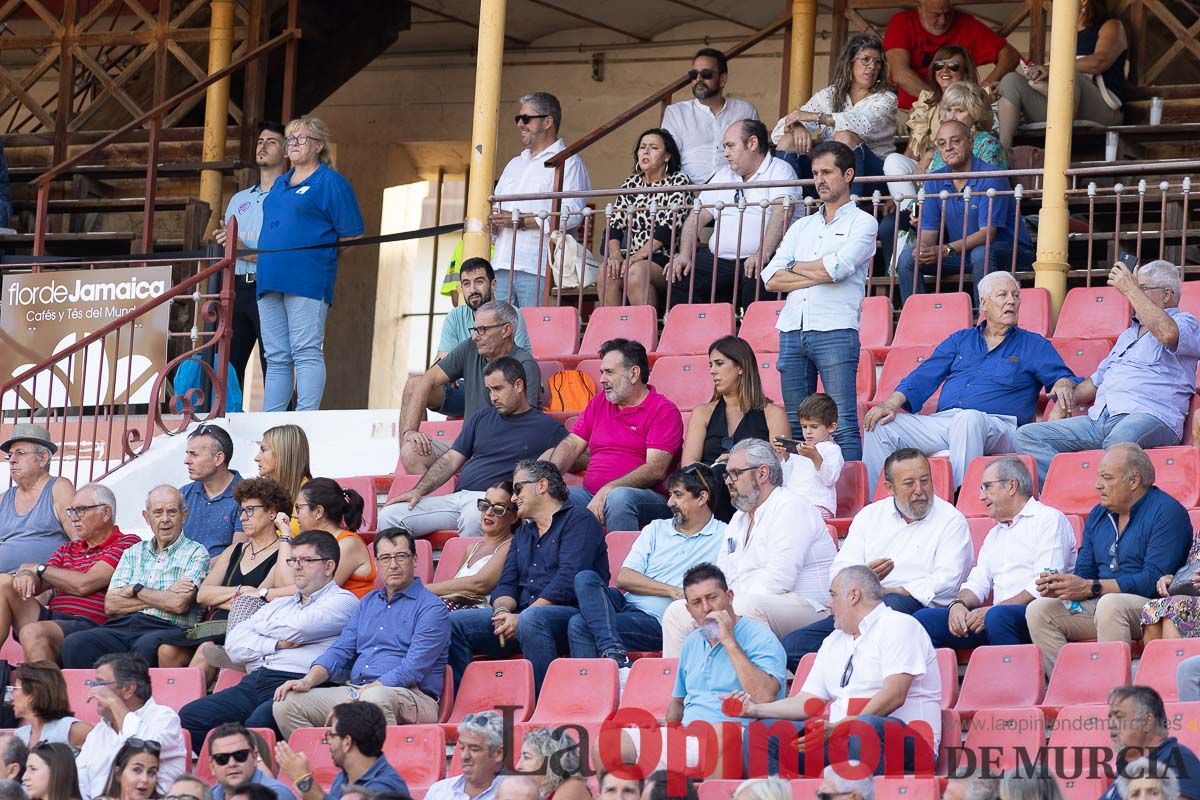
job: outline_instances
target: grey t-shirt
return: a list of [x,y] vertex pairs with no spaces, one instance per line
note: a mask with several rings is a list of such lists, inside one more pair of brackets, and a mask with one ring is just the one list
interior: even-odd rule
[[[457,346],[437,363],[452,381],[463,380],[465,399],[464,418],[468,418],[477,411],[490,405],[483,379],[483,370],[489,361],[480,355],[473,340],[468,339]],[[529,351],[515,346],[508,355],[518,360],[524,368],[527,377],[526,393],[530,403],[534,408],[540,408],[541,375],[538,364]]]

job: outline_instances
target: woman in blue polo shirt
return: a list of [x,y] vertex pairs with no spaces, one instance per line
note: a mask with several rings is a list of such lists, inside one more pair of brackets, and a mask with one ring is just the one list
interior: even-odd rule
[[[332,302],[336,278],[338,248],[332,247],[279,253],[262,252],[258,258],[257,289],[262,345],[267,364],[263,411],[285,411],[295,388],[297,395],[296,410],[314,410],[320,407],[326,376],[322,345],[327,312]],[[285,129],[285,145],[292,168],[277,180],[263,203],[263,224],[258,244],[263,250],[284,249],[337,242],[362,236],[365,228],[351,184],[330,166],[330,138],[327,126],[317,117],[303,116],[290,122]]]

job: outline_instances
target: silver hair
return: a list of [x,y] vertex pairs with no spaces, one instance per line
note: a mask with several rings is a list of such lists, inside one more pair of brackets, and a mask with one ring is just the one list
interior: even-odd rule
[[734,800],[791,800],[790,786],[788,782],[779,778],[748,779],[741,783],[733,793]]
[[552,120],[556,130],[561,127],[562,116],[561,105],[557,97],[549,92],[535,92],[522,96],[519,100],[520,105],[530,105],[535,113],[548,115]]
[[1033,496],[1033,478],[1026,464],[1017,457],[1005,456],[995,460],[988,465],[987,469],[994,470],[995,480],[1006,481],[1016,481],[1018,492],[1023,496],[1028,498]]
[[21,783],[17,781],[5,779],[7,780],[0,780],[0,800],[27,800],[28,797]]
[[1056,780],[1053,775],[1042,775],[1026,776],[1020,771],[1015,769],[1006,773],[1000,782],[1000,797],[1004,800],[1063,800],[1063,796]]
[[528,732],[523,738],[521,748],[528,746],[540,754],[545,761],[545,776],[540,785],[539,796],[543,800],[550,795],[565,781],[580,774],[581,759],[580,746],[576,738],[567,731],[558,732],[548,727],[541,727]]
[[730,451],[731,456],[737,452],[745,452],[748,466],[753,467],[768,466],[768,482],[773,486],[781,486],[783,482],[783,476],[782,467],[773,446],[763,439],[749,438],[740,441],[733,446]]
[[835,575],[834,580],[840,580],[843,591],[852,588],[858,588],[862,593],[864,598],[876,602],[883,601],[883,588],[878,577],[871,569],[864,565],[853,565],[844,568]]
[[839,766],[830,765],[825,768],[823,775],[824,779],[830,782],[841,793],[857,792],[863,800],[874,800],[874,780],[872,776],[854,780],[846,778],[841,775]]
[[494,300],[483,304],[475,312],[476,316],[481,312],[488,311],[492,312],[495,316],[499,324],[505,324],[510,326],[515,336],[519,320],[519,313],[515,307],[509,303],[504,301]]
[[1108,452],[1119,451],[1125,455],[1124,474],[1126,480],[1130,480],[1135,476],[1139,477],[1143,486],[1148,489],[1155,485],[1156,477],[1156,471],[1153,463],[1143,448],[1132,442],[1123,442],[1109,447]]
[[993,285],[1001,281],[1007,281],[1020,290],[1020,285],[1016,278],[1009,272],[1001,270],[999,271],[991,272],[984,276],[979,282],[977,286],[978,295],[981,301],[986,298],[990,297],[993,291]]
[[[160,484],[149,491],[146,498],[146,509],[150,509],[150,498],[161,490],[164,491],[170,490],[177,499],[181,508],[186,508],[186,503],[182,494],[177,487],[170,484]],[[115,505],[114,512],[115,514]]]
[[1181,294],[1181,277],[1179,268],[1170,262],[1159,258],[1137,267],[1136,274],[1150,277],[1154,284],[1161,287],[1170,289],[1177,304]]
[[90,483],[81,487],[78,491],[81,492],[87,490],[92,492],[96,502],[108,506],[113,517],[115,518],[117,511],[116,499],[115,495],[109,487],[99,483]]
[[304,115],[288,122],[285,128],[285,146],[287,137],[295,135],[296,131],[303,127],[311,131],[316,139],[320,140],[321,146],[318,157],[320,162],[328,166],[332,164],[332,149],[333,139],[328,125],[320,118],[313,115]]
[[964,786],[963,800],[996,800],[999,796],[999,779],[994,777],[986,777],[978,775],[970,775],[963,778],[952,779],[951,783],[956,782]]
[[504,735],[503,719],[500,714],[494,711],[485,711],[478,713],[470,714],[459,724],[457,729],[459,736],[466,734],[472,734],[481,736],[490,750],[494,751],[502,746]]
[[1130,784],[1131,780],[1150,778],[1160,780],[1160,789],[1165,800],[1179,800],[1181,793],[1178,776],[1172,768],[1155,760],[1143,756],[1126,765],[1117,777],[1118,789],[1122,797],[1129,797]]

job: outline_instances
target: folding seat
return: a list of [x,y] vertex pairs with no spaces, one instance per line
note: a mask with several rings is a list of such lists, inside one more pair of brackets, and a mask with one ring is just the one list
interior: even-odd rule
[[538,359],[537,361],[541,378],[540,390],[543,404],[545,404],[551,396],[550,387],[550,378],[564,369],[564,363],[560,360],[546,360]]
[[1046,740],[1045,719],[1041,709],[1035,708],[1008,708],[982,709],[976,712],[967,730],[965,747],[977,753],[984,747],[991,748],[989,756],[999,759],[999,769],[1006,771],[1020,764],[1018,749],[1024,749],[1027,761],[1033,759]]
[[1177,701],[1165,702],[1165,708],[1169,733],[1178,739],[1180,745],[1189,749],[1194,753],[1200,750],[1200,725],[1196,724],[1200,717],[1200,701],[1183,702]]
[[[194,772],[197,777],[209,785],[215,784],[215,777],[212,772],[210,755],[211,731],[202,744],[200,755],[196,758]],[[264,739],[272,756],[273,762],[276,740],[276,734],[274,730],[267,728],[250,728],[251,733],[256,733]],[[188,754],[192,753],[189,747]]]
[[443,685],[439,700],[439,709],[438,724],[444,723],[448,721],[453,710],[455,689],[454,684],[454,676],[452,668],[448,664],[444,666],[443,675]]
[[800,693],[803,685],[815,662],[816,657],[816,653],[806,653],[800,660],[795,670],[792,685],[788,696],[794,696]]
[[920,345],[935,347],[956,331],[969,327],[972,323],[972,304],[970,295],[964,292],[917,294],[910,296],[902,307],[891,346],[895,348]]
[[624,561],[641,531],[613,531],[606,534],[606,541],[610,571],[610,585],[615,587],[617,575]]
[[89,688],[85,682],[95,678],[95,669],[80,669],[66,668],[61,671],[66,683],[69,704],[77,718],[92,725],[98,724],[100,719],[97,707],[94,702],[88,702]]
[[618,669],[615,661],[606,658],[588,659],[558,658],[550,664],[532,716],[529,720],[530,725],[560,725],[566,722],[581,724],[600,723],[617,708],[619,697]]
[[733,307],[726,302],[671,305],[655,352],[655,356],[674,355],[706,355],[712,342],[721,337],[734,334],[735,316]]
[[1155,467],[1155,485],[1177,500],[1186,508],[1196,507],[1200,502],[1200,450],[1190,446],[1150,448],[1146,452]]
[[1081,548],[1084,523],[1083,518],[1077,514],[1066,514],[1064,515],[1074,531],[1076,548]]
[[972,539],[975,560],[977,561],[980,552],[986,537],[994,527],[996,525],[996,521],[990,517],[968,517],[967,519]]
[[836,486],[838,503],[837,518],[851,518],[869,503],[867,474],[865,465],[860,461],[846,461]]
[[774,403],[783,405],[783,399],[781,383],[781,376],[778,370],[777,362],[778,356],[777,352],[763,355],[757,355],[760,379],[765,396]]
[[950,648],[936,648],[935,653],[939,670],[942,680],[942,707],[947,709],[953,708],[958,696],[958,664],[956,652]]
[[751,303],[745,310],[737,335],[749,343],[757,355],[779,352],[779,332],[775,325],[786,301],[780,300],[760,300]]
[[472,546],[483,540],[472,537],[456,537],[444,541],[433,578],[433,583],[439,583],[454,578],[464,556]]
[[599,348],[605,341],[615,338],[623,338],[640,342],[650,352],[654,351],[658,338],[658,322],[656,310],[650,305],[634,306],[602,306],[594,308],[589,316],[584,334],[576,355],[570,357],[562,356],[563,364],[569,368],[580,369],[579,362],[586,359],[598,359]]
[[1165,701],[1176,701],[1178,697],[1176,675],[1179,663],[1191,657],[1200,656],[1200,639],[1193,638],[1181,639],[1158,639],[1145,644],[1136,673],[1132,683],[1153,687]]
[[1061,759],[1062,769],[1058,781],[1065,800],[1096,800],[1107,789],[1109,782],[1094,762],[1100,748],[1111,749],[1112,745],[1108,730],[1108,704],[1067,706],[1061,709],[1050,731],[1048,746],[1051,759]]
[[619,708],[635,708],[647,711],[661,723],[665,722],[665,715],[672,698],[677,671],[677,658],[646,657],[634,661],[620,699]]
[[383,754],[393,768],[402,775],[414,796],[423,795],[430,785],[445,777],[446,760],[445,755],[446,740],[439,725],[387,725]]
[[713,393],[713,382],[709,370],[707,356],[690,355],[659,357],[651,369],[649,383],[678,406],[681,411],[691,411],[697,406],[710,400]]
[[[434,441],[449,445],[456,439],[463,425],[463,420],[446,420],[442,421],[425,421],[420,423],[419,430],[427,435]],[[394,473],[399,476],[407,473],[402,461],[398,458]]]
[[1021,305],[1019,311],[1018,325],[1022,328],[1048,338],[1051,332],[1051,304],[1048,290],[1041,287],[1026,287],[1021,289],[1020,296]]
[[340,770],[333,760],[329,747],[329,736],[331,729],[327,727],[302,727],[294,730],[288,740],[289,745],[295,752],[307,754],[314,782],[323,786],[330,786]]
[[[922,345],[907,347],[896,347],[889,350],[878,378],[874,395],[868,405],[873,406],[885,402],[896,390],[901,381],[933,353],[933,346]],[[936,400],[941,388],[928,400],[919,412],[930,413],[936,410]]]
[[1200,281],[1191,280],[1183,282],[1181,288],[1181,296],[1179,306],[1181,310],[1191,313],[1198,318],[1200,318]]
[[865,350],[871,351],[876,348],[884,348],[891,344],[893,329],[893,311],[891,299],[885,295],[865,296],[861,307],[860,328],[860,346]]
[[1062,707],[1073,705],[1100,704],[1107,702],[1108,694],[1114,686],[1129,684],[1131,679],[1130,648],[1126,642],[1070,642],[1063,647],[1057,659],[1041,706],[1049,719],[1054,719]]
[[[981,485],[984,472],[991,462],[1006,455],[979,456],[968,463],[956,507],[965,516],[987,516],[987,508],[979,498],[979,486]],[[1034,484],[1034,497],[1038,497],[1037,472],[1036,463],[1032,456],[1020,454],[1007,454],[1008,457],[1014,457],[1020,459],[1030,471]]]
[[1086,518],[1098,501],[1098,494],[1095,487],[1098,465],[1104,454],[1102,450],[1090,450],[1071,453],[1060,453],[1053,458],[1042,487],[1041,502],[1061,510],[1065,514],[1076,514]]
[[373,476],[355,476],[347,478],[339,478],[335,480],[343,491],[353,490],[359,493],[364,501],[363,517],[359,530],[372,532],[377,530],[378,504],[374,480]]
[[[696,786],[698,800],[732,800],[734,792],[742,782],[741,780],[719,779],[709,779],[701,782]],[[816,795],[809,795],[809,799]]]
[[1076,287],[1068,291],[1060,311],[1054,334],[1055,339],[1073,338],[1114,340],[1130,325],[1132,312],[1128,302],[1115,287]]
[[153,697],[157,703],[170,707],[177,712],[186,704],[207,695],[206,679],[202,670],[192,667],[181,668],[151,668],[150,673]]
[[1094,373],[1097,366],[1110,352],[1112,346],[1108,339],[1061,339],[1055,338],[1051,343],[1060,356],[1067,367],[1076,375],[1082,378],[1088,378]]
[[[432,545],[426,538],[415,539],[416,548],[415,553],[415,576],[425,584],[432,583],[434,565]],[[373,559],[373,549],[369,548],[372,553]]]
[[237,685],[245,678],[247,673],[233,669],[220,669],[212,691],[214,694]]
[[[954,503],[954,488],[952,468],[947,457],[941,456],[929,457],[932,479],[934,490],[937,496],[950,503]],[[873,500],[877,501],[891,495],[881,471]]]
[[560,357],[574,355],[579,341],[580,320],[577,308],[573,306],[559,306],[555,307],[542,307],[520,308],[529,335],[535,359],[556,359]]
[[874,780],[875,800],[939,800],[940,794],[938,779],[933,777],[894,777],[876,776]]
[[468,714],[497,709],[501,706],[516,706],[513,717],[516,722],[525,722],[532,713],[535,701],[534,679],[531,663],[524,659],[511,659],[495,661],[474,661],[467,666],[457,690],[452,711],[447,721],[442,727],[448,742],[457,741],[457,725],[463,721]]
[[963,679],[955,709],[965,721],[969,721],[977,711],[985,709],[1034,707],[1041,701],[1044,683],[1041,652],[1037,645],[1019,645],[989,646],[976,648],[972,653]]
[[[578,361],[575,366],[575,369],[589,376],[595,385],[598,393],[600,390],[600,358],[589,358]],[[566,428],[570,431],[570,425]]]
[[22,647],[11,633],[0,649],[0,659],[7,661],[10,666],[15,666],[24,662],[24,652]]

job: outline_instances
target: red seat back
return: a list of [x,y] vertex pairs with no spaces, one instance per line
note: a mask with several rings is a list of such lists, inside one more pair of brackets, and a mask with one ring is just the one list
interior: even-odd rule
[[378,503],[373,476],[356,476],[347,478],[339,478],[335,480],[343,491],[352,490],[357,492],[364,500],[364,508],[359,530],[364,531],[376,531],[378,523]]
[[657,719],[661,724],[664,720],[673,695],[677,669],[677,658],[641,658],[634,661],[620,700],[620,708],[635,708],[645,710]]
[[780,312],[782,311],[786,301],[780,300],[760,300],[751,303],[746,309],[737,335],[749,343],[757,355],[768,353],[779,353],[779,332],[776,326]]
[[1053,346],[1060,356],[1067,367],[1076,375],[1082,378],[1090,378],[1099,364],[1111,351],[1111,345],[1108,339],[1056,339],[1050,340]]
[[[923,345],[919,346],[893,348],[888,352],[877,381],[872,403],[882,403],[892,395],[901,381],[932,354],[934,346]],[[932,398],[925,406],[931,409],[936,406]]]
[[649,352],[653,352],[657,344],[658,336],[658,323],[655,309],[647,304],[639,306],[604,306],[593,308],[577,353],[581,356],[596,357],[602,342],[615,338],[623,338],[640,342]]
[[1101,449],[1071,453],[1059,453],[1052,460],[1042,488],[1041,501],[1068,514],[1076,514],[1086,518],[1098,501],[1098,493],[1095,487],[1098,466],[1104,453]]
[[1040,708],[1023,708],[984,709],[977,711],[972,722],[968,727],[965,743],[966,748],[980,754],[984,748],[989,748],[988,753],[990,758],[998,759],[1000,770],[1009,771],[1018,765],[1019,751],[1023,750],[1027,758],[1035,757],[1046,736],[1044,715]]
[[725,303],[700,304],[679,304],[671,307],[655,352],[664,355],[693,355],[706,354],[711,343],[721,337],[734,334],[735,316],[732,305]]
[[535,698],[532,664],[523,658],[497,661],[474,661],[467,666],[457,690],[454,706],[448,722],[454,725],[464,720],[467,714],[494,709],[500,706],[516,706],[514,721],[523,722],[532,714]]
[[955,709],[965,720],[981,709],[1020,708],[1035,706],[1041,701],[1044,683],[1041,650],[1035,645],[1002,645],[976,648],[972,653],[963,679]]
[[1068,291],[1061,309],[1054,334],[1055,339],[1072,338],[1115,340],[1130,324],[1132,312],[1128,302],[1115,287],[1076,287]]
[[659,357],[651,369],[649,382],[661,393],[671,400],[682,411],[690,411],[697,406],[710,400],[713,393],[713,382],[709,370],[707,356],[693,355]]
[[519,309],[524,319],[535,358],[542,359],[551,359],[575,354],[578,345],[580,325],[578,309],[573,306],[558,306],[556,307],[532,307]]
[[867,474],[865,465],[860,461],[845,462],[836,487],[838,506],[836,516],[840,518],[851,518],[869,503]]
[[1139,667],[1133,680],[1135,684],[1149,686],[1157,691],[1164,701],[1174,701],[1178,699],[1177,682],[1177,668],[1180,663],[1189,658],[1200,656],[1200,639],[1193,638],[1159,639],[1146,643],[1141,655]]
[[616,587],[616,578],[636,539],[640,535],[640,531],[611,531],[606,536],[606,542],[610,572],[610,586]]
[[290,746],[296,753],[303,753],[308,756],[309,768],[315,783],[325,786],[330,786],[340,770],[333,760],[329,747],[329,739],[330,727],[302,727],[294,730],[288,740]]
[[442,546],[440,557],[434,574],[433,583],[440,583],[454,578],[466,554],[472,546],[482,540],[472,537],[455,537],[445,541]]
[[182,667],[180,668],[151,668],[150,672],[153,697],[157,703],[172,708],[177,712],[185,705],[195,700],[205,697],[208,692],[204,673],[201,669],[193,667]]
[[446,740],[442,730],[438,725],[409,725],[387,725],[383,754],[394,769],[402,775],[407,785],[413,790],[424,789],[445,777],[446,762],[445,755]]
[[555,726],[565,722],[582,723],[599,723],[617,708],[619,692],[618,672],[616,662],[607,658],[587,659],[559,658],[550,663],[534,712],[529,722],[533,724]]
[[883,295],[865,297],[861,306],[860,329],[860,346],[865,349],[888,346],[892,343],[893,325],[893,309],[891,299]]
[[956,331],[969,327],[972,323],[971,296],[964,292],[916,294],[909,297],[902,308],[892,343],[893,347],[924,346],[935,347]]
[[[987,508],[979,498],[979,487],[982,482],[984,472],[989,464],[998,458],[1006,457],[999,455],[977,457],[970,462],[965,472],[956,507],[967,517],[988,515]],[[1028,469],[1033,480],[1034,488],[1034,497],[1038,497],[1037,474],[1036,463],[1032,456],[1020,454],[1009,454],[1008,456],[1020,459]]]
[[1062,648],[1056,661],[1042,705],[1052,714],[1057,714],[1058,709],[1070,705],[1101,704],[1107,702],[1108,695],[1113,687],[1129,684],[1131,679],[1130,648],[1126,642],[1111,641],[1107,642],[1069,642]]

